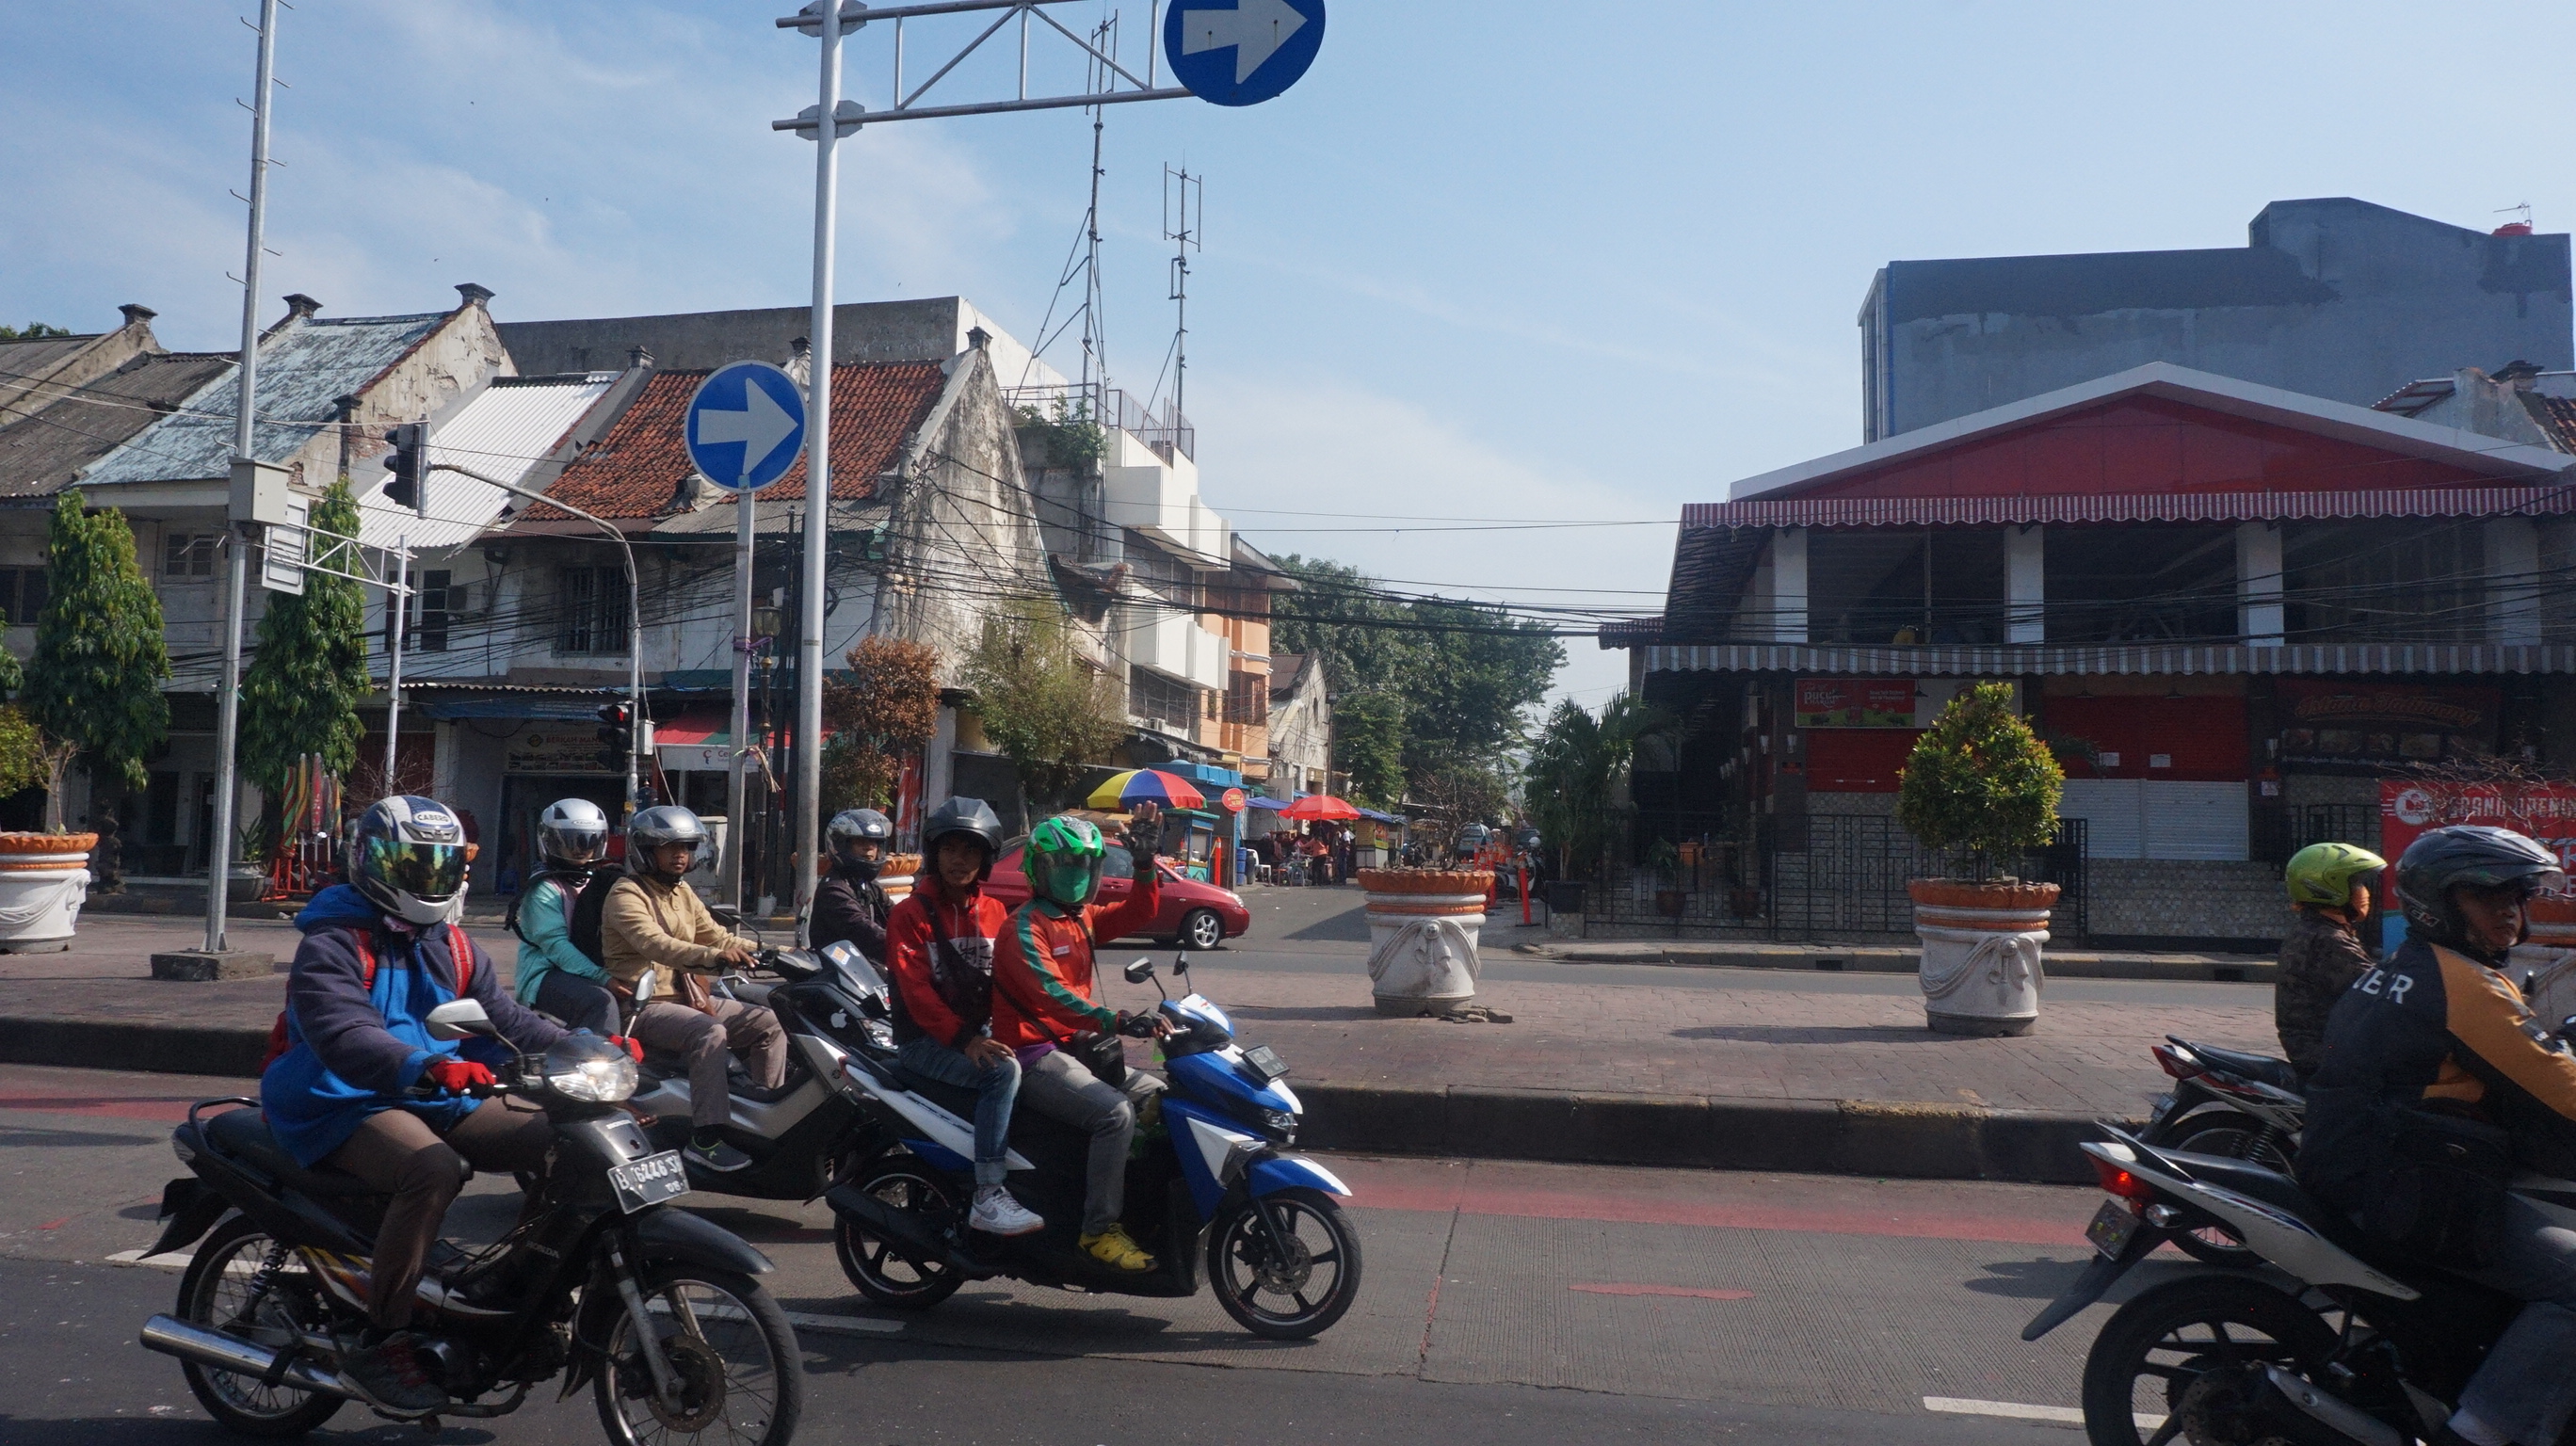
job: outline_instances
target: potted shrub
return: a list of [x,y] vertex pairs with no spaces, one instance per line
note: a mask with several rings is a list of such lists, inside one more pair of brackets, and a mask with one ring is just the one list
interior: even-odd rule
[[1676,846],[1670,840],[1659,840],[1648,852],[1646,862],[1656,877],[1655,906],[1657,914],[1669,918],[1679,918],[1684,910],[1684,894],[1678,883],[1682,863]]
[[1914,749],[1901,776],[1897,815],[1900,824],[1928,851],[1963,854],[1968,878],[1919,878],[1908,882],[1922,948],[1920,973],[1930,1027],[1948,1033],[1995,1035],[2027,1033],[2036,1022],[2043,977],[2041,954],[2058,885],[1993,874],[2053,840],[2064,775],[2050,750],[2015,712],[2009,684],[1979,683],[1959,694]]

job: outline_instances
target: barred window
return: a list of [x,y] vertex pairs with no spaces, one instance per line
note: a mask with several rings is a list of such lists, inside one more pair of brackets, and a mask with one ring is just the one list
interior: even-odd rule
[[558,570],[557,605],[559,624],[558,652],[569,654],[624,653],[629,645],[628,595],[623,570],[615,567],[577,567]]
[[1131,667],[1128,708],[1132,716],[1186,728],[1199,711],[1196,689],[1188,684],[1141,667]]
[[165,535],[165,550],[162,576],[169,580],[211,579],[215,572],[215,560],[220,549],[221,539],[218,534],[189,534],[172,532]]
[[1238,669],[1231,672],[1224,705],[1223,721],[1233,724],[1267,724],[1270,678],[1266,675]]

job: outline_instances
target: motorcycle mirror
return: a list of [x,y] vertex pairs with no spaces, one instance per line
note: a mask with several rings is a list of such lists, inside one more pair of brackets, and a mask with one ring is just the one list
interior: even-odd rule
[[1154,977],[1155,970],[1149,959],[1140,958],[1125,966],[1123,973],[1126,980],[1130,983],[1142,983]]
[[468,998],[451,1001],[433,1008],[426,1017],[425,1023],[432,1037],[444,1041],[460,1040],[475,1035],[498,1037],[499,1032],[478,1000]]
[[735,905],[713,904],[707,906],[709,914],[728,929],[737,929],[740,925],[742,917],[742,910]]
[[1189,965],[1186,948],[1183,948],[1176,957],[1173,966],[1173,971],[1176,976],[1186,976],[1189,972]]

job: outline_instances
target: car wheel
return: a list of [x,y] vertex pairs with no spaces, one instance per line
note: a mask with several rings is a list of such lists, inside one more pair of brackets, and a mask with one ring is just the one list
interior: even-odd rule
[[1193,950],[1210,950],[1219,947],[1226,937],[1222,920],[1213,909],[1199,908],[1188,912],[1181,921],[1179,940]]

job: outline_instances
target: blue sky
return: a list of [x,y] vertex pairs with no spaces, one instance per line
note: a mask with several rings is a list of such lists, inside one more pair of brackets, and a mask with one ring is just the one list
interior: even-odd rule
[[[1119,382],[1149,392],[1170,338],[1160,167],[1181,160],[1208,176],[1207,250],[1194,263],[1190,402],[1208,496],[1265,548],[1340,556],[1388,577],[1527,599],[1653,605],[1681,502],[1722,499],[1731,480],[1858,442],[1857,309],[1873,270],[1888,259],[2243,244],[2245,223],[2270,199],[2346,194],[2478,228],[2525,201],[2546,232],[2576,217],[2553,135],[2576,10],[2426,12],[2420,4],[1633,3],[1591,5],[1337,0],[1315,69],[1282,100],[1234,112],[1184,100],[1111,110],[1104,195],[1109,361]],[[308,291],[338,315],[445,308],[461,280],[490,285],[505,320],[800,303],[807,297],[811,150],[766,126],[812,100],[814,43],[770,26],[785,2],[303,0],[282,18],[268,294]],[[99,329],[140,300],[173,347],[228,348],[238,326],[241,217],[253,43],[240,0],[0,0],[0,47],[14,62],[0,102],[0,319]],[[1082,209],[1090,130],[1078,112],[879,126],[847,149],[839,283],[844,299],[963,293],[1028,340],[1046,309]],[[1392,533],[1378,516],[1652,522],[1646,526]],[[1564,687],[1591,703],[1619,683],[1621,658],[1572,639]],[[891,61],[882,26],[850,42],[854,93],[881,105]],[[934,46],[963,20],[907,29],[913,78]],[[1110,7],[1079,2],[1054,9],[1078,30]],[[1072,78],[1039,46],[1035,86]],[[1140,60],[1146,25],[1134,4],[1125,53]]]

